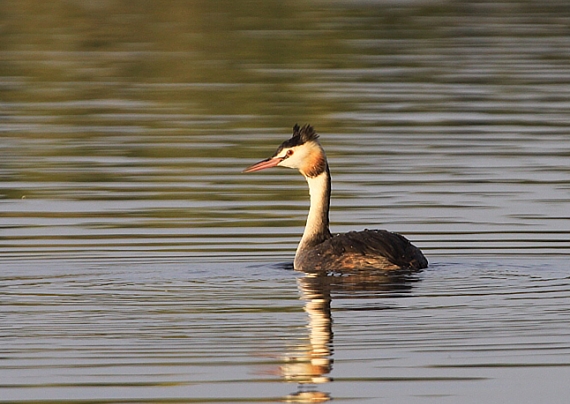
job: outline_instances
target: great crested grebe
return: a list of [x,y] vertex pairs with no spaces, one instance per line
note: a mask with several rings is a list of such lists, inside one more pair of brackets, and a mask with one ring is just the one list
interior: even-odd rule
[[428,267],[428,262],[421,251],[401,235],[383,230],[368,230],[332,235],[329,230],[329,211],[331,188],[331,178],[325,153],[312,126],[308,125],[301,127],[294,125],[292,138],[282,143],[273,156],[246,168],[244,172],[253,172],[276,166],[298,169],[308,182],[310,194],[310,208],[304,232],[295,254],[294,269],[307,272],[324,271],[337,271],[359,269],[401,270],[399,269],[417,270]]

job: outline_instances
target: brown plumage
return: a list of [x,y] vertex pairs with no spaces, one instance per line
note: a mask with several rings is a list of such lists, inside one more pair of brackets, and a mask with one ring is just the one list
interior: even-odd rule
[[301,263],[302,269],[309,272],[314,271],[318,272],[330,270],[334,271],[356,269],[360,270],[367,269],[401,270],[399,269],[417,270],[427,267],[428,263],[421,251],[402,235],[384,230],[370,230],[354,231],[334,235],[309,249],[302,251],[298,261]]
[[383,230],[368,230],[332,235],[329,230],[329,212],[331,181],[326,156],[318,140],[318,136],[310,125],[306,125],[301,128],[295,124],[292,138],[282,143],[273,156],[247,168],[244,172],[252,172],[276,166],[281,166],[298,169],[305,177],[309,186],[311,203],[304,233],[296,252],[294,264],[295,269],[310,272],[378,269],[385,270],[418,270],[427,267],[428,263],[422,252],[403,236]]

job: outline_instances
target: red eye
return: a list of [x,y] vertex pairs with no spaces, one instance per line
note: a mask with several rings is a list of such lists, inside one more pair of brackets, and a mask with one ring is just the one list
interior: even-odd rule
[[286,157],[289,157],[294,154],[293,150],[289,149],[286,153]]

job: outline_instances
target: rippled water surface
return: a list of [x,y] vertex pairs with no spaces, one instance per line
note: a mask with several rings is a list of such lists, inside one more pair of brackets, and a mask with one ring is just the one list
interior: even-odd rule
[[[166,3],[105,1],[48,3],[30,0],[2,3],[0,43],[0,403],[283,402],[437,402],[566,403],[570,373],[570,50],[570,6],[562,1],[449,2],[445,1],[194,1]],[[300,174],[282,169],[242,175],[245,167],[272,154],[296,123],[313,123],[327,152],[333,178],[332,231],[382,227],[406,235],[426,253],[431,267],[419,274],[374,274],[321,277],[294,272],[291,264],[308,208],[307,186]]]

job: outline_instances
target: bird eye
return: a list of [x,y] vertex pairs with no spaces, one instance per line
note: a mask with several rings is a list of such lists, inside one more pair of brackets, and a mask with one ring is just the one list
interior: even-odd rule
[[289,156],[293,155],[294,151],[290,149],[288,151],[287,149],[286,156],[287,157],[291,157]]

